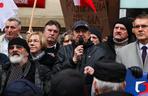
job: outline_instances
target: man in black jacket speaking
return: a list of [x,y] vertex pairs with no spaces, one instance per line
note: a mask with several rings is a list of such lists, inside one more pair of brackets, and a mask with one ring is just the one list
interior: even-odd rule
[[106,52],[101,47],[97,46],[94,45],[90,40],[90,36],[91,32],[89,30],[90,28],[87,22],[82,20],[75,22],[72,29],[73,33],[73,43],[69,45],[62,47],[59,51],[57,55],[58,59],[57,58],[56,64],[53,69],[54,73],[55,72],[68,68],[76,69],[77,70],[84,74],[86,78],[86,82],[88,90],[89,95],[90,94],[91,86],[93,78],[92,73],[94,72],[94,68],[93,67],[95,62],[104,58]]

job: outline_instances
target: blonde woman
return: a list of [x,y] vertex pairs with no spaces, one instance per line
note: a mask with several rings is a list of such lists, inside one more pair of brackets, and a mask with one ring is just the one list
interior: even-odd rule
[[29,34],[27,38],[27,41],[30,48],[30,51],[32,55],[33,60],[36,60],[41,64],[48,66],[48,68],[50,68],[51,69],[54,63],[55,59],[55,58],[48,54],[44,51],[46,49],[47,45],[47,43],[44,37],[43,36],[42,32],[33,32]]

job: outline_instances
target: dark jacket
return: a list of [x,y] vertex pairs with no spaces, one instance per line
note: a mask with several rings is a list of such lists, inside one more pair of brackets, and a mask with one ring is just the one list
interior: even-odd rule
[[43,52],[43,55],[35,59],[35,61],[37,61],[41,64],[47,66],[51,71],[52,69],[52,68],[56,60],[56,58],[45,52]]
[[[27,73],[23,73],[22,77],[20,78],[25,79],[26,79],[30,81],[36,85],[37,86],[44,90],[44,92],[48,93],[47,92],[48,88],[47,90],[44,89],[47,84],[50,79],[50,75],[51,77],[50,73],[51,71],[46,66],[42,65],[41,66],[38,62],[34,61],[31,60],[30,62],[31,66],[30,66],[28,71]],[[1,77],[0,80],[0,81],[1,86],[0,84],[1,93],[3,91],[7,84],[8,79],[10,75],[10,72],[11,64],[3,64],[5,65],[0,65],[0,66],[2,69],[2,73],[0,77]],[[25,74],[27,75],[24,75]]]
[[[113,35],[109,36],[107,41],[105,42],[101,42],[103,43],[99,44],[99,46],[106,50],[107,54],[106,56],[108,56],[106,58],[108,59],[115,60],[116,58],[115,43],[113,40],[113,36],[111,36]],[[128,43],[128,44],[135,41],[136,40],[134,36],[133,37],[131,36],[129,37],[127,38],[129,38]]]
[[[104,49],[100,48],[102,47],[96,46],[89,40],[89,42],[88,43],[84,45],[84,53],[82,57],[81,61],[78,62],[78,64],[76,64],[72,61],[73,55],[74,50],[76,47],[75,43],[69,44],[71,45],[64,46],[58,51],[56,64],[53,68],[53,72],[55,73],[64,69],[70,68],[75,69],[81,72],[82,73],[84,73],[84,69],[87,65],[88,66],[94,67],[95,62],[99,60],[101,60],[105,57],[105,53]],[[91,87],[93,79],[93,76],[87,75],[83,75],[85,76],[85,80],[87,85],[88,94],[90,95],[91,91]]]
[[[113,30],[108,37],[108,40],[107,41],[102,43],[103,44],[99,44],[107,51],[108,57],[107,58],[114,60],[115,60],[116,56],[115,47],[115,42],[113,40]],[[128,35],[128,41],[127,42],[128,44],[135,41],[136,39],[135,35],[132,33],[132,20],[131,19],[127,17],[123,17],[123,18],[118,19],[114,24],[113,28],[118,22],[118,24],[122,24],[126,27]]]
[[56,47],[47,48],[45,51],[45,52],[54,56],[56,56],[58,51],[60,48],[60,43],[57,42],[56,45]]
[[77,62],[80,64],[74,64],[74,62],[72,61],[74,49],[76,48],[76,45],[73,43],[69,45],[61,47],[62,48],[58,51],[57,55],[57,59],[56,64],[54,67],[54,71],[56,72],[67,68],[71,68],[76,69],[82,72],[84,71],[84,67],[86,66],[90,66],[93,67],[95,62],[98,60],[100,60],[104,58],[105,57],[105,53],[106,53],[101,47],[93,45],[93,44],[90,40],[88,43],[84,45],[84,53],[82,57],[81,61]]
[[8,64],[10,62],[8,56],[2,53],[0,53],[0,64]]

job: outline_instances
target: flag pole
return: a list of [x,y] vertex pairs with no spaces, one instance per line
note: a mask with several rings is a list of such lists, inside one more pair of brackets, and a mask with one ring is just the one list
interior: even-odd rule
[[36,9],[37,0],[34,0],[34,3],[31,15],[29,27],[28,34],[32,32],[33,30],[32,29],[32,25],[34,13],[35,7]]

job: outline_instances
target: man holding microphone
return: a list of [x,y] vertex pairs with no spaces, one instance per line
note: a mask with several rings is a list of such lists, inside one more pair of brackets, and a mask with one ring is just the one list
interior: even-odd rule
[[75,69],[79,71],[85,75],[86,82],[88,91],[89,96],[90,95],[92,82],[93,81],[93,77],[92,75],[94,71],[94,69],[93,67],[95,62],[99,60],[103,59],[106,53],[101,47],[97,46],[96,46],[91,42],[90,38],[91,32],[89,30],[90,28],[87,22],[82,20],[75,22],[72,28],[73,33],[72,33],[74,42],[73,40],[72,44],[62,47],[59,51],[57,55],[58,58],[56,64],[53,69],[54,71],[55,72],[60,71],[64,69],[69,68]]

